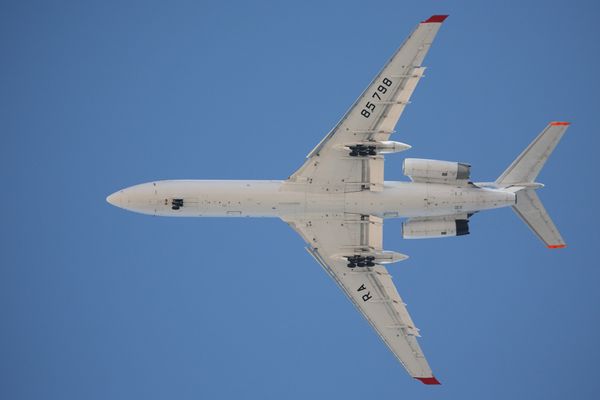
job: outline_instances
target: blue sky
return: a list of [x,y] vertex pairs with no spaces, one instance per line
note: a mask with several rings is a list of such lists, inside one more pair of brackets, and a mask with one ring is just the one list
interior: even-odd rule
[[[592,1],[248,2],[24,2],[0,4],[0,162],[3,191],[0,202],[0,399],[325,398],[488,398],[598,398],[600,312],[597,211],[599,69],[597,3]],[[469,237],[422,241],[401,241],[399,220],[386,221],[384,247],[411,255],[408,261],[389,267],[422,335],[421,344],[442,387],[427,387],[411,379],[341,292],[304,250],[301,238],[277,219],[169,219],[136,215],[109,206],[104,198],[116,189],[156,179],[283,179],[296,169],[420,20],[450,13],[425,63],[429,68],[398,125],[396,139],[414,146],[408,153],[386,157],[386,179],[400,181],[403,155],[470,162],[475,180],[493,180],[550,120],[567,120],[573,123],[539,178],[547,186],[539,193],[570,247],[562,251],[548,251],[507,208],[474,216]]]

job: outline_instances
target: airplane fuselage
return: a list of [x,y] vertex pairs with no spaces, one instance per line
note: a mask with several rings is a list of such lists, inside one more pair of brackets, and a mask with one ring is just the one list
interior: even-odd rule
[[505,190],[472,186],[456,186],[445,184],[392,181],[386,181],[383,190],[378,192],[367,190],[346,192],[344,186],[333,186],[323,189],[304,183],[295,183],[278,180],[165,180],[136,185],[116,192],[107,199],[110,203],[131,211],[158,216],[183,217],[294,217],[306,215],[330,217],[347,213],[374,215],[384,218],[425,217],[469,213],[490,209],[515,205],[515,194]]

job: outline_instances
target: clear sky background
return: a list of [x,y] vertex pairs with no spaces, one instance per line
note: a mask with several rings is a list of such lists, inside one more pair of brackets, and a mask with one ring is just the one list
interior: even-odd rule
[[[0,240],[0,399],[295,399],[318,398],[363,399],[388,398],[419,399],[596,399],[599,391],[600,266],[598,260],[599,86],[598,1],[381,1],[311,2],[18,1],[0,3]],[[417,241],[401,241],[399,220],[386,221],[384,248],[410,254],[410,260],[389,267],[422,335],[421,345],[442,387],[429,387],[411,379],[343,294],[305,251],[302,239],[277,219],[165,219],[134,214],[109,206],[104,197],[120,188],[157,179],[285,179],[341,116],[417,23],[433,14],[449,14],[425,62],[428,69],[392,138],[412,145],[410,152],[386,157],[386,179],[403,180],[401,165],[404,155],[470,162],[475,180],[494,180],[550,120],[567,120],[573,123],[539,178],[546,186],[539,194],[569,245],[565,250],[547,250],[508,208],[474,215],[468,237]]]

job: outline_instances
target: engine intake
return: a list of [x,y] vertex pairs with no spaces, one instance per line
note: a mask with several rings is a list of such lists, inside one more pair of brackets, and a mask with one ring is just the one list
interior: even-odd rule
[[403,169],[403,173],[414,181],[449,182],[459,180],[468,180],[470,177],[470,165],[464,163],[424,159],[418,159],[408,158],[404,160]]
[[429,220],[408,220],[403,223],[402,228],[403,239],[441,238],[444,237],[460,236],[469,234],[469,229],[468,220],[464,219],[451,220],[443,219],[433,219]]

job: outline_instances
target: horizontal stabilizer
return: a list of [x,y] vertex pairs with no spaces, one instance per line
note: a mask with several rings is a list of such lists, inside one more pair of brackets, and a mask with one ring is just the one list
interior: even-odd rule
[[496,184],[503,186],[515,185],[534,182],[539,173],[570,124],[569,122],[550,122],[547,126],[534,140],[511,164],[496,181]]
[[566,245],[562,237],[541,202],[534,189],[528,189],[517,192],[517,198],[516,205],[512,207],[517,214],[541,240],[545,243],[548,248],[564,248]]

